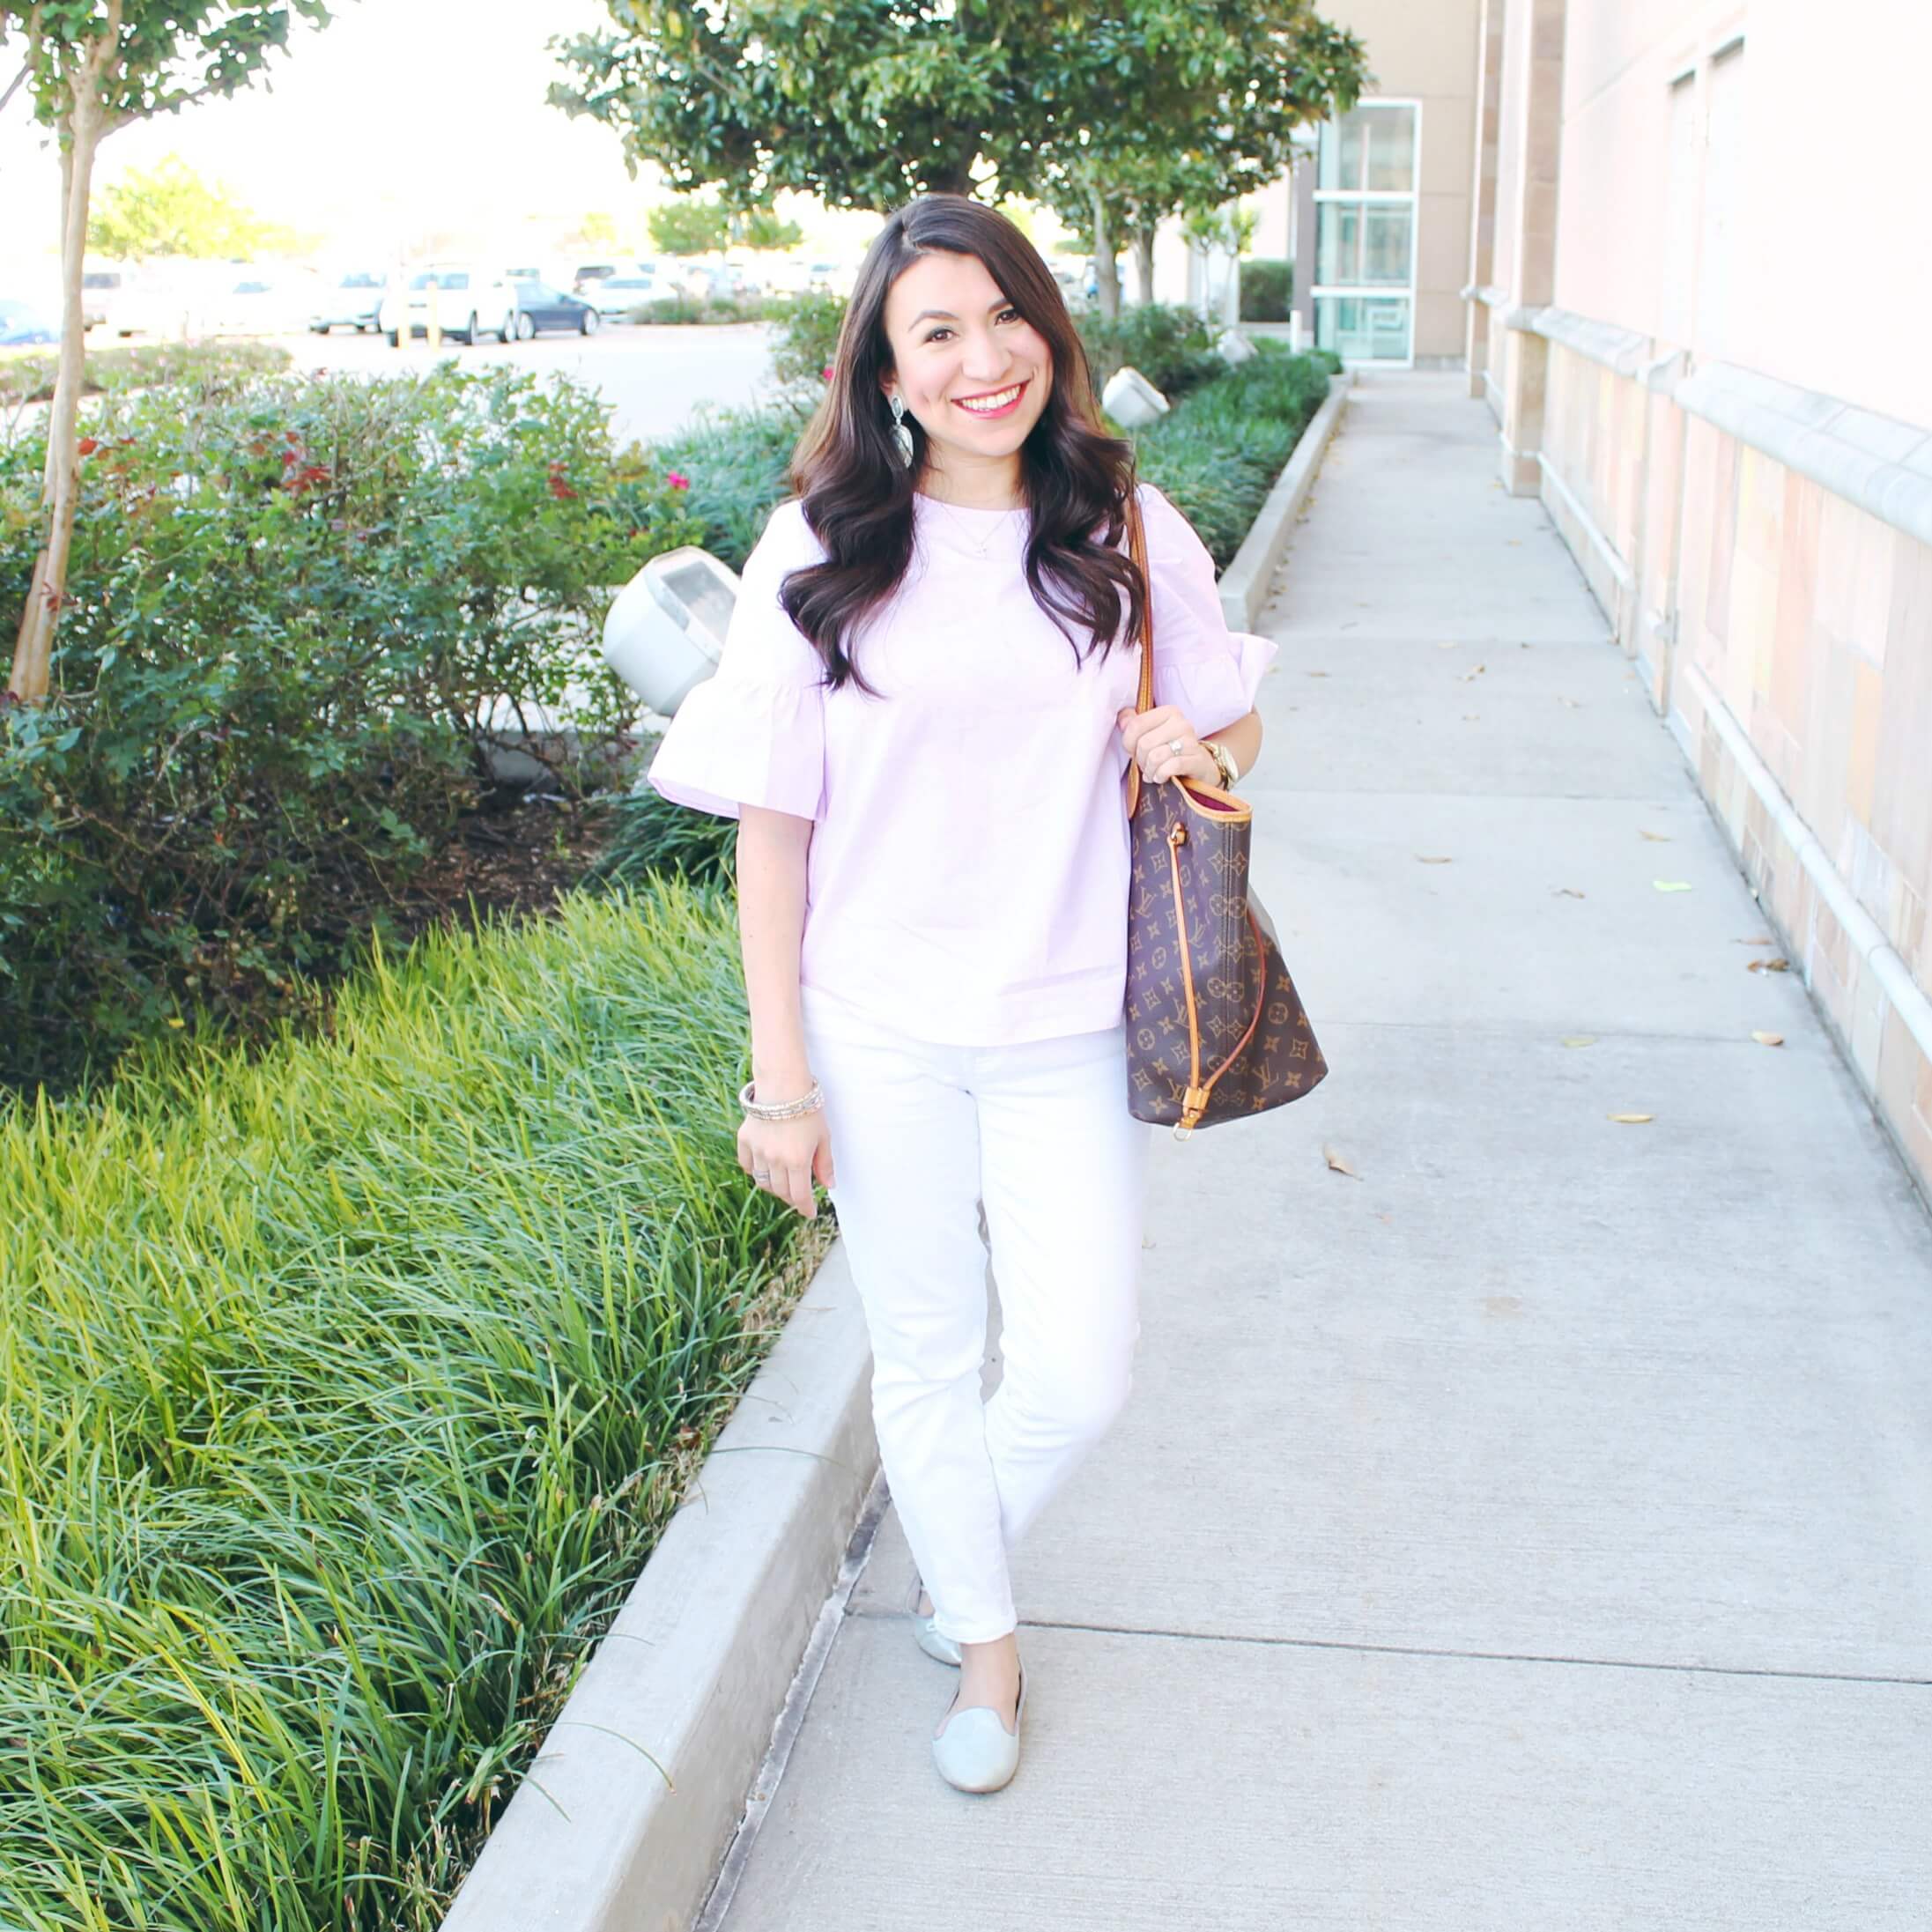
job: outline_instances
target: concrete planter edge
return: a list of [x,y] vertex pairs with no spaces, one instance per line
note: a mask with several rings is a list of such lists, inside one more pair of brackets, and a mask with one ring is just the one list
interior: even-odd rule
[[1352,375],[1347,371],[1329,378],[1329,396],[1302,432],[1286,465],[1262,505],[1234,558],[1218,581],[1223,613],[1232,630],[1253,632],[1298,514],[1346,404]]
[[878,1467],[870,1413],[869,1341],[841,1243],[833,1243],[733,1413],[455,1899],[444,1932],[685,1932],[700,1911],[731,1839]]

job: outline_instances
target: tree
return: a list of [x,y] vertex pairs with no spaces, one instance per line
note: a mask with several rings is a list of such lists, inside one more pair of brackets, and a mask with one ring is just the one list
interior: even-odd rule
[[723,248],[729,235],[729,211],[719,202],[682,197],[652,208],[648,217],[648,229],[652,246],[661,252],[675,255],[700,255]]
[[271,54],[286,48],[292,16],[320,26],[329,19],[326,0],[0,0],[0,45],[24,51],[22,72],[34,116],[59,142],[63,301],[57,374],[48,424],[48,460],[43,488],[44,544],[37,558],[18,633],[9,690],[20,701],[38,700],[48,693],[52,647],[64,593],[75,509],[78,407],[83,366],[82,278],[93,164],[100,140],[131,121],[176,112],[202,99],[233,95],[264,69]]
[[697,11],[682,0],[608,0],[622,28],[551,43],[574,80],[552,85],[550,99],[567,110],[602,120],[619,133],[630,167],[652,159],[682,192],[716,188],[729,206],[748,207],[785,188],[816,193],[830,206],[885,209],[914,194],[938,189],[1040,199],[1092,237],[1103,313],[1118,312],[1114,251],[1129,220],[1144,227],[1186,205],[1218,205],[1285,172],[1294,124],[1351,105],[1365,77],[1362,43],[1315,15],[1310,0],[959,0],[947,11],[914,0],[831,0],[808,11],[791,0],[716,0]]
[[739,245],[754,251],[787,249],[798,247],[803,239],[803,228],[795,220],[780,220],[774,209],[756,209],[733,221],[733,238]]
[[129,169],[115,184],[104,190],[86,225],[88,248],[115,259],[134,260],[159,256],[221,259],[291,249],[300,239],[289,229],[263,220],[223,186],[206,182],[178,156],[170,154],[151,170]]
[[618,240],[618,227],[615,219],[607,211],[593,211],[584,214],[566,240],[571,244],[587,248],[613,246]]

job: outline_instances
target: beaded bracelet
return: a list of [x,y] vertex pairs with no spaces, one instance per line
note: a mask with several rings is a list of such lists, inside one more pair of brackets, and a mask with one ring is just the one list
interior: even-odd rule
[[761,1104],[751,1099],[755,1082],[748,1081],[741,1091],[739,1097],[741,1107],[749,1117],[767,1121],[783,1121],[818,1109],[823,1104],[822,1086],[816,1079],[809,1092],[798,1099],[782,1103]]

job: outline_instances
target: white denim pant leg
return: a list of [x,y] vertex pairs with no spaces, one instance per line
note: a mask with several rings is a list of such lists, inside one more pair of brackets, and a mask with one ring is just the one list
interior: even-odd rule
[[[963,1643],[992,1640],[1016,1627],[1008,1552],[1125,1400],[1136,1339],[1147,1129],[1127,1114],[1124,1033],[1118,1028],[1004,1047],[972,1048],[918,1041],[805,988],[803,999],[808,1056],[824,1088],[836,1181],[830,1192],[873,1344],[873,1418],[887,1478],[942,1632]],[[983,1195],[1002,1307],[1004,1377],[991,1403],[981,1403],[987,1308],[978,1208]]]

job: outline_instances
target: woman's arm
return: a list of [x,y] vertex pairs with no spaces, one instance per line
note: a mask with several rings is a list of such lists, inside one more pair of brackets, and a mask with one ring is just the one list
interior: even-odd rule
[[[1243,779],[1252,770],[1258,759],[1262,741],[1262,726],[1260,714],[1257,709],[1229,725],[1207,736],[1203,743],[1218,743],[1225,746],[1232,756]],[[1218,770],[1207,777],[1207,782],[1218,783]]]
[[[807,858],[814,822],[805,817],[747,804],[741,806],[737,860],[738,922],[752,1039],[753,1094],[759,1101],[783,1102],[802,1097],[813,1084],[803,1040],[799,973],[806,896]],[[814,1176],[829,1187],[834,1181],[823,1107],[785,1121],[745,1121],[739,1132],[740,1163],[748,1173],[770,1173],[759,1184],[809,1218],[817,1214],[811,1188]]]
[[[1215,741],[1228,746],[1244,779],[1259,756],[1262,736],[1262,717],[1254,710],[1216,732],[1195,738],[1191,722],[1177,707],[1166,704],[1141,714],[1124,707],[1116,716],[1124,745],[1152,781],[1162,782],[1181,775],[1213,787],[1221,784],[1220,772],[1205,745]],[[1169,744],[1178,739],[1184,748],[1178,756],[1169,751]]]

